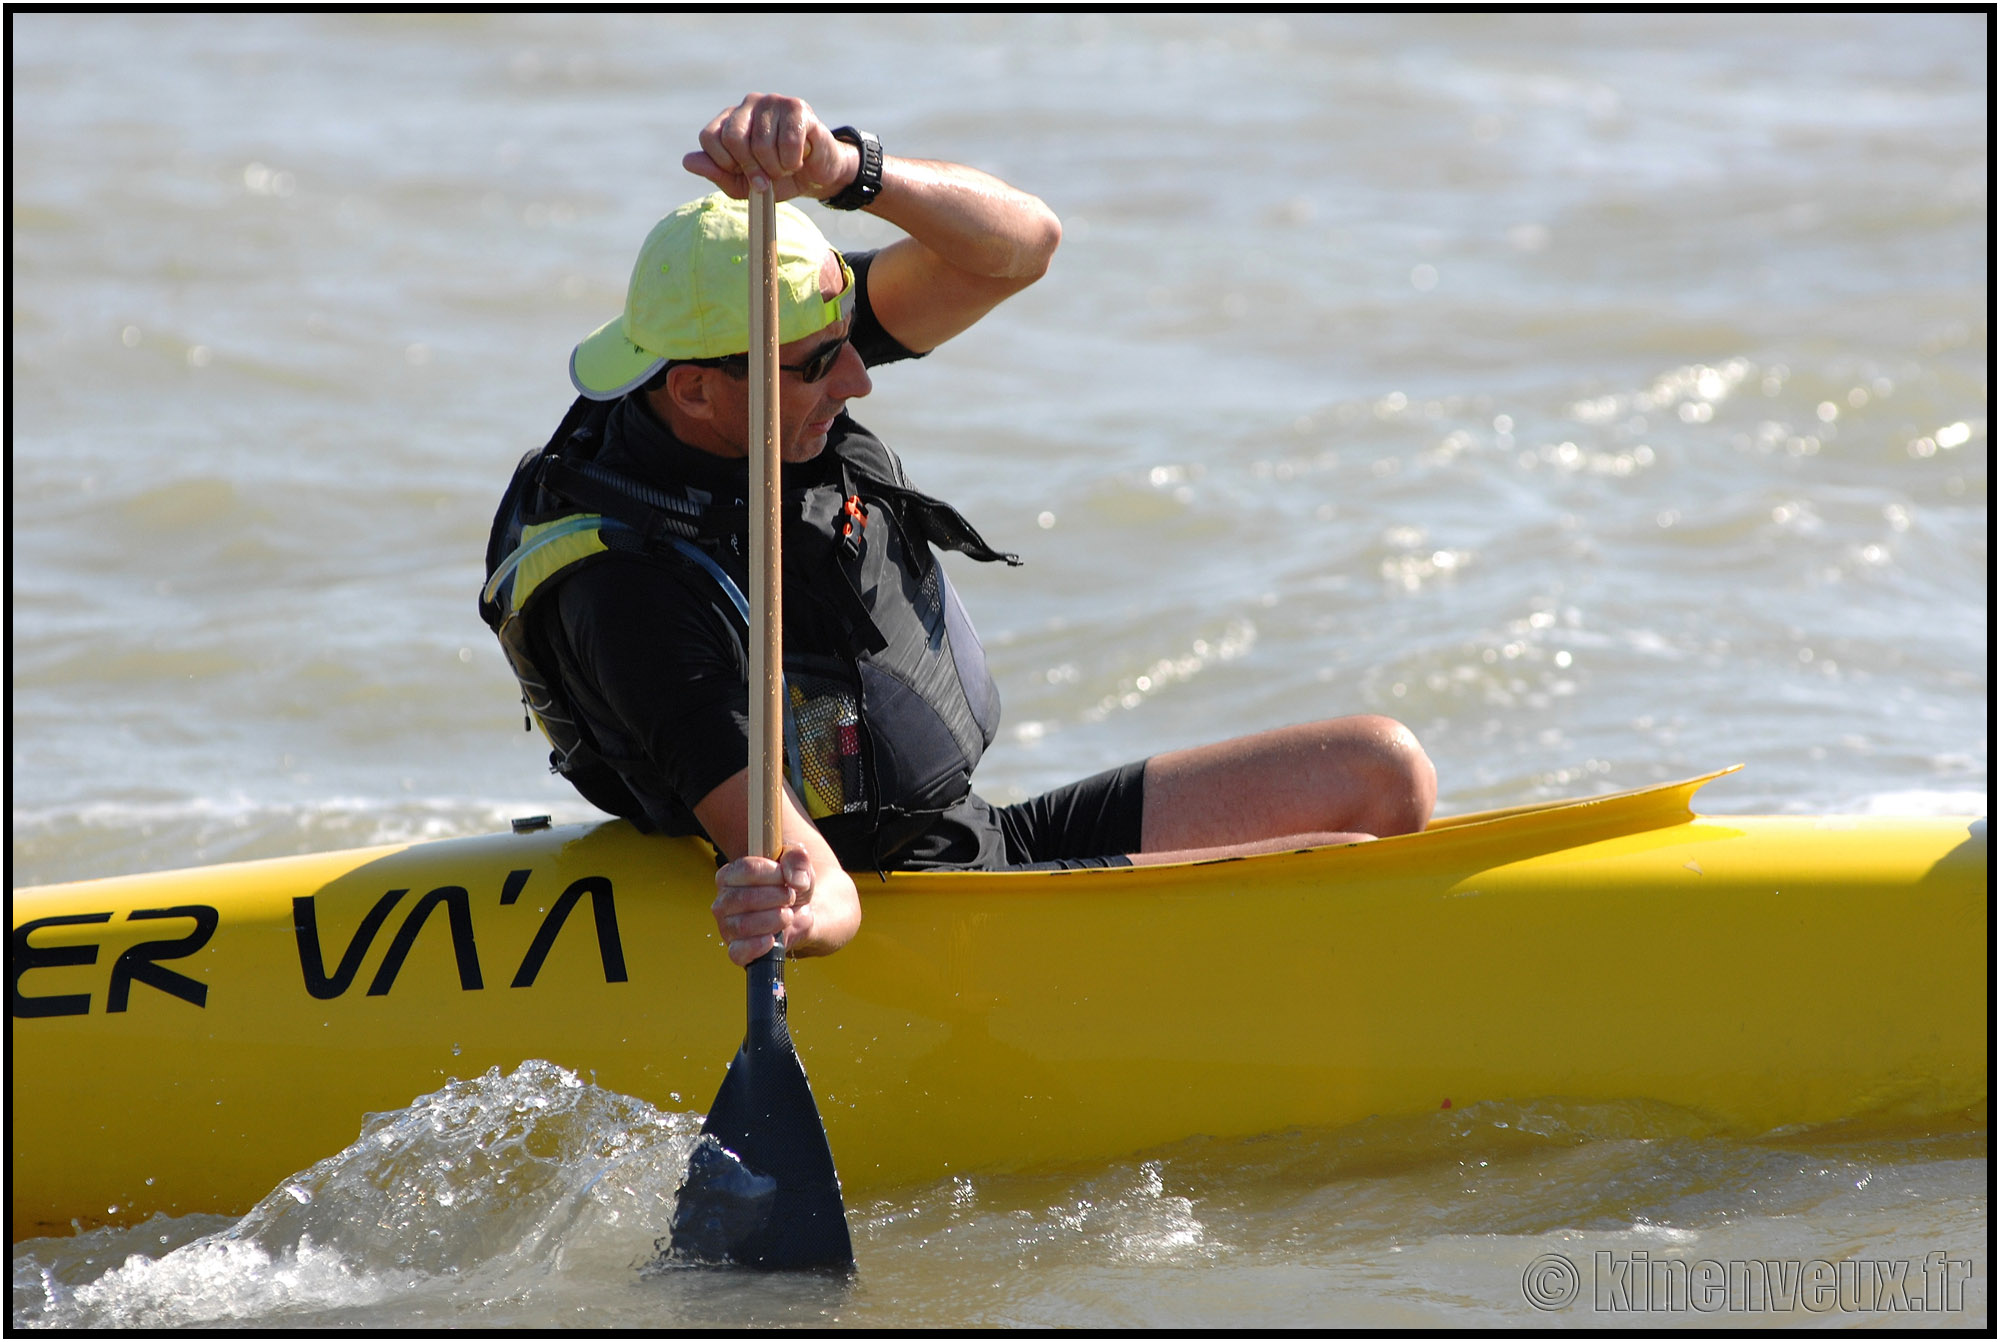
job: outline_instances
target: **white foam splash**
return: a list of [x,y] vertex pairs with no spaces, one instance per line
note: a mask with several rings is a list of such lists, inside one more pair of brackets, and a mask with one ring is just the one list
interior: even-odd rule
[[65,1328],[151,1328],[178,1327],[380,1302],[410,1290],[422,1274],[360,1267],[307,1236],[274,1254],[260,1244],[222,1237],[201,1239],[157,1260],[135,1255],[97,1280],[67,1292],[50,1283],[50,1308],[40,1324]]
[[1048,1209],[1050,1220],[1022,1242],[1024,1246],[1039,1237],[1051,1237],[1098,1244],[1118,1261],[1137,1264],[1161,1263],[1217,1252],[1221,1246],[1211,1244],[1191,1198],[1166,1193],[1161,1161],[1146,1161],[1125,1187],[1114,1192],[1089,1186],[1085,1195]]
[[549,1062],[528,1061],[504,1077],[497,1068],[418,1099],[404,1109],[371,1115],[354,1144],[286,1180],[240,1221],[156,1257],[138,1253],[81,1286],[44,1267],[25,1278],[16,1259],[14,1323],[61,1329],[190,1327],[242,1319],[299,1324],[335,1312],[453,1292],[485,1277],[556,1274],[620,1278],[650,1259],[671,1218],[673,1199],[699,1125],[697,1115],[664,1113],[641,1101],[602,1089]]

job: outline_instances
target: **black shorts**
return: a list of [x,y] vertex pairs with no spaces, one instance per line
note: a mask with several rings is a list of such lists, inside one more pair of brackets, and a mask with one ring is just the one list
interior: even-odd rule
[[998,808],[975,794],[968,794],[895,855],[888,867],[908,871],[953,871],[1036,870],[1130,865],[1126,855],[1139,851],[1142,830],[1144,761],[1140,760],[1072,783],[1020,803]]
[[993,810],[1002,832],[1007,868],[1036,870],[1130,865],[1127,855],[1139,851],[1142,831],[1144,759],[1057,788],[1030,800]]

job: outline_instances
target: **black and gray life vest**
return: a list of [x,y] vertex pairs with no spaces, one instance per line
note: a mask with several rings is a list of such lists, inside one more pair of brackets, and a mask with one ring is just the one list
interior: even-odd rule
[[[969,791],[973,769],[996,734],[1001,706],[979,640],[931,546],[1018,565],[1019,557],[994,551],[953,507],[910,488],[893,453],[844,415],[834,425],[827,448],[840,481],[785,491],[783,553],[787,606],[801,599],[822,604],[834,647],[784,647],[787,773],[794,790],[848,866],[881,865]],[[493,523],[479,608],[520,683],[525,706],[552,746],[551,765],[595,805],[656,831],[695,833],[690,800],[661,799],[627,781],[651,773],[639,745],[598,710],[591,687],[562,684],[557,660],[539,645],[532,614],[566,578],[612,555],[633,556],[664,566],[707,596],[744,649],[748,635],[746,510],[691,488],[669,491],[597,464],[612,406],[579,398],[548,445],[521,460]]]

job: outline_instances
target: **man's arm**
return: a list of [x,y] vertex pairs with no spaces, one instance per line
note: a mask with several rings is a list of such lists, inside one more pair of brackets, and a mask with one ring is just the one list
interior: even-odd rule
[[857,933],[862,916],[857,890],[822,835],[812,826],[787,787],[783,804],[784,855],[781,862],[750,853],[748,805],[751,772],[746,768],[717,786],[693,810],[703,829],[730,861],[717,872],[718,895],[711,909],[732,961],[745,966],[769,950],[776,935],[786,935],[788,956],[828,955],[844,946]]
[[[868,210],[902,229],[907,236],[878,252],[869,275],[870,301],[884,328],[908,349],[922,354],[966,329],[996,305],[1044,275],[1062,236],[1059,220],[1043,201],[986,173],[961,165],[887,156],[884,161],[881,191]],[[823,201],[844,189],[860,170],[860,150],[838,139],[802,99],[751,93],[738,106],[720,113],[700,134],[702,149],[683,158],[684,166],[737,198],[746,196],[753,172],[770,180],[781,200],[804,194]]]

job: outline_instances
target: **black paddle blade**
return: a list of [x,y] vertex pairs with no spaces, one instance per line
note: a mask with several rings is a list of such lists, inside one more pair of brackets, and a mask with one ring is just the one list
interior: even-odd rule
[[749,966],[750,1017],[748,1033],[712,1105],[671,1222],[670,1255],[699,1262],[729,1261],[767,1269],[850,1268],[854,1261],[838,1179],[821,1120],[786,1025],[781,951]]

